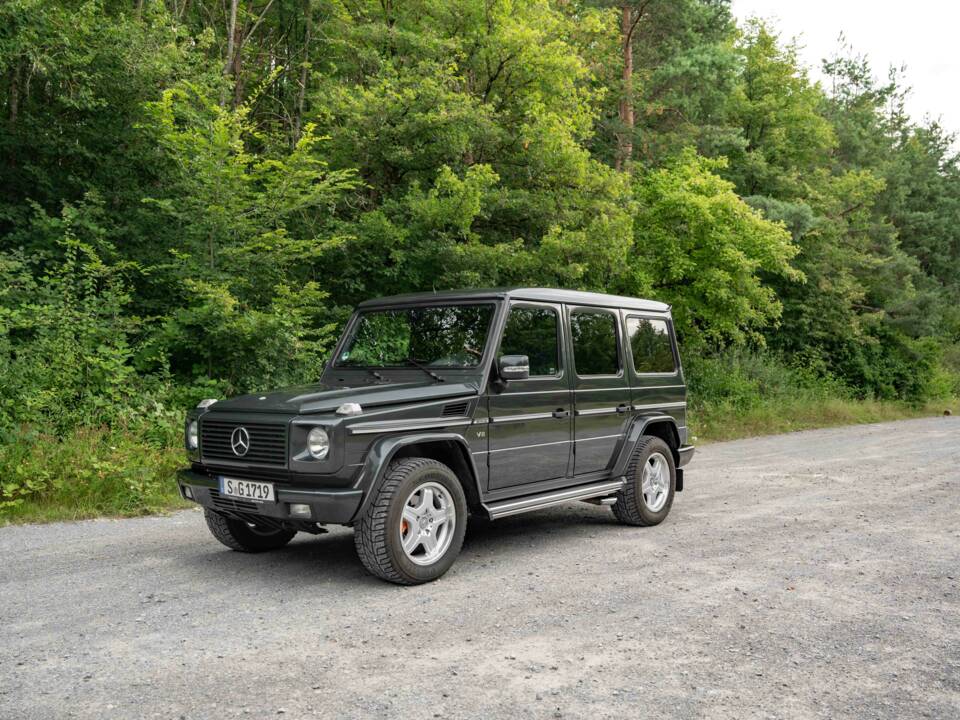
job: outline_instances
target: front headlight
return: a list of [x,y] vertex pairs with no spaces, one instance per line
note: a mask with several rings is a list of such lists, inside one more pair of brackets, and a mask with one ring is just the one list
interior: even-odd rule
[[197,450],[199,445],[198,436],[198,423],[195,419],[188,423],[186,431],[186,445],[188,450],[193,451]]
[[327,455],[329,451],[329,436],[326,430],[321,427],[314,427],[309,433],[307,437],[307,446],[309,454],[315,459],[320,460],[324,459]]

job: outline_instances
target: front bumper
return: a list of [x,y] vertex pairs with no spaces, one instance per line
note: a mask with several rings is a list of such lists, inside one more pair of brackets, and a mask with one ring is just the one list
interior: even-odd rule
[[[325,524],[349,524],[356,513],[362,499],[363,491],[350,488],[344,489],[315,490],[287,487],[274,481],[276,502],[256,502],[220,496],[218,479],[189,469],[179,470],[177,479],[181,496],[213,510],[227,514],[241,516],[259,515],[282,520],[302,521],[306,518],[290,514],[290,504],[308,504],[311,508],[310,522]],[[185,487],[190,489],[189,495],[185,491]]]

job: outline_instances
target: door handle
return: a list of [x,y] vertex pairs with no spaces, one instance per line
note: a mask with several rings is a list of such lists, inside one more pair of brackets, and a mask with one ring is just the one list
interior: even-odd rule
[[631,408],[630,405],[625,404],[621,404],[616,407],[617,414],[618,413],[624,413],[628,412]]
[[552,412],[553,418],[560,419],[568,418],[570,414],[568,410],[563,408],[559,408]]

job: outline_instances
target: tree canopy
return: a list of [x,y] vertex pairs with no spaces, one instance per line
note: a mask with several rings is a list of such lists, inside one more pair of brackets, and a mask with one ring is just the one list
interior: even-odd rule
[[752,347],[841,382],[863,396],[922,400],[940,391],[960,336],[960,169],[952,135],[934,122],[915,122],[903,111],[904,83],[896,73],[880,81],[866,59],[847,49],[823,63],[828,83],[814,82],[792,43],[758,19],[737,25],[725,0],[659,0],[622,4],[584,0],[356,0],[9,0],[0,7],[0,305],[0,429],[51,416],[64,424],[114,419],[134,392],[170,405],[195,397],[314,379],[351,305],[370,296],[418,290],[516,284],[548,285],[654,297],[672,304],[687,352],[707,355],[727,348]]

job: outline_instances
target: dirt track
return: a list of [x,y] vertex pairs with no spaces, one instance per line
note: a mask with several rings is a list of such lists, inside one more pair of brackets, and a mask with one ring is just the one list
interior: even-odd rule
[[285,550],[257,557],[230,552],[212,540],[196,510],[162,518],[16,527],[0,531],[0,718],[161,718],[527,717],[958,718],[960,710],[960,418],[931,419],[801,433],[711,445],[698,451],[666,524],[640,530],[615,525],[610,510],[582,503],[469,528],[463,553],[451,572],[437,583],[410,589],[390,586],[368,576],[355,556],[349,529],[297,539]]

